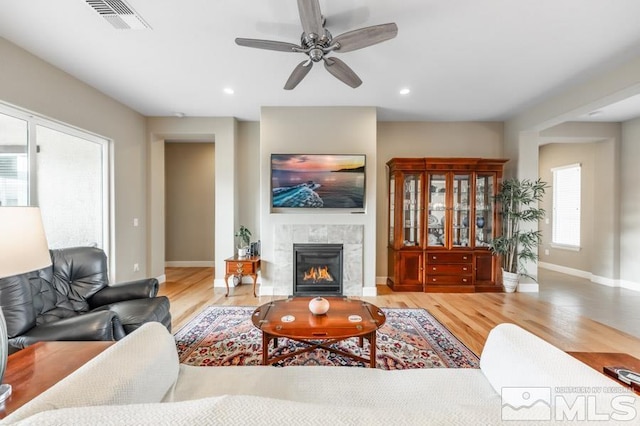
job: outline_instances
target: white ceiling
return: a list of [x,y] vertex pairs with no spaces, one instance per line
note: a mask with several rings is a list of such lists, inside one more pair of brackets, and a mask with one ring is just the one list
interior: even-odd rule
[[[235,37],[258,38],[297,43],[302,32],[295,0],[128,0],[129,4],[152,26],[146,30],[115,30],[82,0],[1,0],[0,5],[0,36],[6,39],[147,116],[168,116],[180,112],[190,116],[233,116],[243,120],[259,120],[260,106],[377,106],[379,120],[505,120],[530,105],[640,55],[640,0],[419,0],[319,0],[328,28],[334,36],[355,28],[395,21],[400,29],[396,39],[339,56],[360,76],[364,84],[355,90],[343,84],[317,64],[294,91],[281,89],[294,67],[306,57],[299,53],[287,53],[239,47],[234,42]],[[412,90],[406,97],[398,93],[403,86]],[[234,88],[235,95],[223,93],[225,87]],[[618,116],[606,116],[615,122]],[[633,115],[640,110],[636,103]]]

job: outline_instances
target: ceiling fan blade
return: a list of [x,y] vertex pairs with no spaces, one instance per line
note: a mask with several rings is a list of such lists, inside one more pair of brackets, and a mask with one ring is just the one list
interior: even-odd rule
[[299,51],[300,46],[290,43],[283,42],[277,41],[254,39],[240,38],[236,38],[235,41],[237,45],[247,47],[278,51],[289,52],[295,52],[297,48]]
[[308,35],[315,34],[321,37],[324,33],[322,18],[319,2],[319,0],[297,0],[299,13],[304,32]]
[[389,24],[384,24],[367,27],[347,32],[340,35],[334,38],[331,44],[340,46],[333,51],[338,52],[347,52],[359,49],[379,43],[396,37],[399,29],[395,23],[387,23]]
[[313,66],[313,62],[309,60],[305,60],[296,66],[286,83],[284,87],[285,90],[291,90],[295,88],[309,72]]
[[334,76],[346,84],[353,88],[359,87],[362,83],[361,79],[356,75],[354,71],[338,58],[331,57],[329,58],[324,58],[324,64],[326,69]]

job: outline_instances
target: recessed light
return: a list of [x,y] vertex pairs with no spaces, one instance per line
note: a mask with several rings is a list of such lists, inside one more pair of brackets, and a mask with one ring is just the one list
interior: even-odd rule
[[588,115],[590,117],[594,117],[598,116],[603,115],[603,111],[599,110],[594,110],[596,111],[589,112]]
[[398,92],[402,95],[407,95],[411,92],[409,88],[403,88]]
[[235,93],[233,89],[229,87],[223,89],[224,93],[228,94],[229,95],[233,95]]

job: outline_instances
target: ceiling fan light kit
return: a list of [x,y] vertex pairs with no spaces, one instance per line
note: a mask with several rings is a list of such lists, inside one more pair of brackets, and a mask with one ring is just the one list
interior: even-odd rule
[[339,80],[353,88],[360,86],[363,82],[354,71],[340,59],[328,55],[332,53],[345,53],[373,45],[396,37],[398,30],[396,23],[383,24],[362,28],[344,33],[334,38],[325,27],[325,20],[321,13],[319,0],[297,0],[299,13],[303,29],[300,45],[278,41],[242,38],[236,38],[235,42],[240,46],[287,52],[304,53],[309,57],[295,67],[284,86],[284,90],[293,90],[309,72],[315,62],[323,61],[325,69]]

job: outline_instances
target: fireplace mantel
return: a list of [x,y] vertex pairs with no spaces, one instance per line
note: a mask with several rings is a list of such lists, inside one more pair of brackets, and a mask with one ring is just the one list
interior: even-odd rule
[[293,295],[293,244],[304,243],[343,244],[343,293],[347,296],[362,296],[364,283],[363,274],[363,255],[364,225],[345,225],[323,224],[296,225],[283,224],[275,226],[274,235],[273,286],[274,294]]

